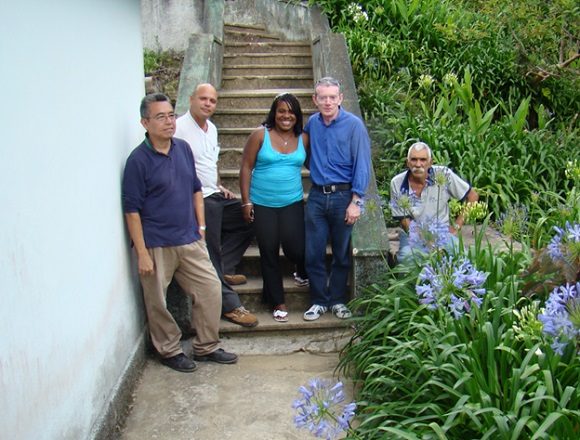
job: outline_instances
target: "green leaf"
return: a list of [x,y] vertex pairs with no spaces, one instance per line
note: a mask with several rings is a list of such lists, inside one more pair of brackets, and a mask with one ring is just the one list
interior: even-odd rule
[[555,413],[550,413],[548,416],[533,435],[530,440],[533,440],[541,438],[555,422],[563,416],[563,414],[559,412]]

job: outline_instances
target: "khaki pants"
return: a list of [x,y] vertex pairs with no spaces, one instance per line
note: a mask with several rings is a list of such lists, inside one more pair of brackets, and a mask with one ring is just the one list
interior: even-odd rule
[[162,247],[147,249],[154,263],[154,274],[140,277],[152,341],[156,349],[163,358],[172,357],[182,352],[180,341],[182,334],[177,324],[167,308],[166,303],[167,287],[174,276],[185,293],[192,297],[192,324],[196,334],[193,340],[193,347],[195,355],[206,355],[216,350],[219,342],[219,324],[221,313],[221,284],[210,261],[205,241],[199,240],[190,244],[173,247]]

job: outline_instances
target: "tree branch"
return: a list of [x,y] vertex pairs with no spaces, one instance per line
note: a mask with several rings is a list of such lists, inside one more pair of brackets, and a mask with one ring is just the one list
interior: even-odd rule
[[[556,75],[556,73],[545,70],[540,67],[535,67],[536,71],[527,71],[526,76],[531,76],[534,83],[538,83],[542,82],[551,77]],[[580,58],[580,53],[577,53],[567,60],[559,63],[551,67],[558,69],[562,69],[567,67],[576,60]]]

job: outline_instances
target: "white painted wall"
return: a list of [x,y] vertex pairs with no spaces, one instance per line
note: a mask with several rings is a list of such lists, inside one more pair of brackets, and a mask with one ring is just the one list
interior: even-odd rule
[[0,438],[13,440],[88,439],[141,338],[144,320],[121,210],[120,184],[125,158],[142,138],[143,130],[139,124],[138,107],[143,94],[142,44],[139,0],[0,0],[0,98],[0,316]]

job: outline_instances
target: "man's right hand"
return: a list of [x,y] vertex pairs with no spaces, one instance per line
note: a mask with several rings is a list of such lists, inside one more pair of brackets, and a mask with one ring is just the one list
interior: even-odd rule
[[234,193],[228,189],[220,185],[219,187],[221,191],[226,199],[233,199],[236,197]]
[[148,253],[145,253],[138,257],[138,269],[139,273],[141,276],[152,275],[154,272],[154,265],[153,261]]

